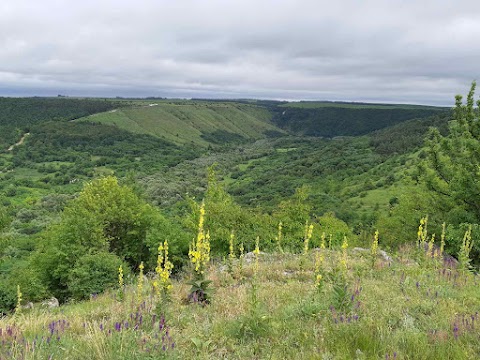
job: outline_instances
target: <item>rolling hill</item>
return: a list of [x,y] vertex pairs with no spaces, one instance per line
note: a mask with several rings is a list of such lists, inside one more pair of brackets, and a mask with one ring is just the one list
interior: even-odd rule
[[126,107],[88,116],[77,121],[83,121],[114,125],[133,133],[151,135],[180,145],[190,143],[206,147],[211,144],[237,143],[264,138],[271,136],[280,135],[286,133],[270,123],[271,115],[267,109],[253,105],[228,102],[180,101],[157,101],[153,103]]

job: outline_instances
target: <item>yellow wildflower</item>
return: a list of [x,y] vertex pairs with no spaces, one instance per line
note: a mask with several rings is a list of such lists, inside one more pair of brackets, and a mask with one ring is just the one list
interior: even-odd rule
[[194,266],[194,270],[199,276],[203,274],[208,263],[210,259],[210,236],[209,232],[205,232],[203,227],[204,223],[205,211],[205,204],[202,202],[200,209],[200,213],[198,229],[197,238],[193,240],[189,250],[189,254],[190,260]]
[[124,284],[124,281],[123,268],[121,264],[118,270],[118,280],[119,288],[122,289]]
[[142,299],[143,283],[144,273],[143,275],[144,266],[143,261],[142,261],[139,266],[139,274],[137,288],[137,298],[139,303],[140,303]]
[[236,256],[235,257],[234,244],[234,233],[232,229],[230,236],[229,247],[229,257],[230,259],[234,259]]
[[342,269],[345,271],[349,270],[348,269],[347,260],[347,255],[348,241],[346,236],[344,236],[344,239],[341,247],[342,249],[342,257],[340,263],[341,261]]
[[173,268],[173,264],[169,261],[168,256],[168,241],[165,239],[164,243],[159,245],[158,249],[157,266],[155,270],[157,274],[158,280],[153,283],[154,288],[157,295],[158,296],[162,294],[166,295],[171,289],[173,287],[170,278],[171,272]]

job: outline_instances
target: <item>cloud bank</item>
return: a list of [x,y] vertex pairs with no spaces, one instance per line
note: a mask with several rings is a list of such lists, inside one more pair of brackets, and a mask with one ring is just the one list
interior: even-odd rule
[[121,0],[54,1],[4,0],[0,4],[0,95],[8,96],[64,94],[74,96],[139,96],[336,100],[452,105],[454,94],[467,92],[472,80],[477,79],[480,72],[480,45],[480,1],[412,0],[344,0],[340,1],[274,0],[147,0],[134,2]]

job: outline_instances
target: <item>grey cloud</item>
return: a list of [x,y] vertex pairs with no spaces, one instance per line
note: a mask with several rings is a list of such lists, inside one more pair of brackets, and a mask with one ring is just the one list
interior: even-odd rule
[[421,2],[394,0],[337,1],[291,0],[236,1],[216,0],[148,0],[133,2],[123,0],[55,1],[4,0],[0,7],[0,95],[39,94],[55,95],[60,92],[75,95],[207,97],[255,97],[285,99],[313,99],[452,104],[454,93],[466,93],[472,79],[478,78],[480,49],[476,44],[480,34],[480,3],[474,0],[450,1],[426,0]]

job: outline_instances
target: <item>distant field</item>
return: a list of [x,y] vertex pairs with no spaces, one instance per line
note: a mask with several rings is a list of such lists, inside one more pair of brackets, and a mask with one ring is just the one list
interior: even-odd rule
[[214,143],[220,143],[234,140],[238,141],[265,138],[268,132],[284,132],[270,123],[271,115],[266,109],[252,105],[244,104],[212,102],[178,101],[153,101],[149,103],[142,101],[136,105],[89,116],[78,120],[115,125],[130,132],[153,135],[178,144],[193,143],[204,146]]
[[314,102],[316,101],[308,102],[291,102],[286,104],[280,105],[280,107],[301,108],[306,109],[310,109],[330,107],[340,108],[361,109],[421,109],[436,110],[443,111],[449,109],[446,107],[440,107],[419,105],[401,104],[373,104],[368,103],[332,102]]

